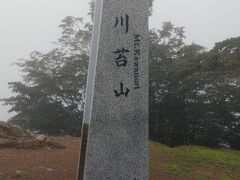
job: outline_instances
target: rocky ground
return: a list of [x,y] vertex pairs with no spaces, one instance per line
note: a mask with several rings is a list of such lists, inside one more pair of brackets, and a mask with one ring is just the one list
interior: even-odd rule
[[27,130],[23,130],[23,129],[16,125],[13,125],[3,122],[0,121],[0,148],[9,148],[28,149],[36,149],[45,147],[56,148],[65,148],[65,146],[61,144],[53,138],[50,138],[46,136],[42,135],[34,135],[31,131]]

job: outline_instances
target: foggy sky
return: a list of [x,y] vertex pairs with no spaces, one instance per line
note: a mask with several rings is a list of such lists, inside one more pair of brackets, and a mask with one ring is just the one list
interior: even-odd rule
[[[27,58],[30,52],[37,50],[41,52],[46,52],[55,46],[52,42],[55,42],[60,35],[60,31],[58,28],[60,21],[66,16],[86,17],[88,10],[88,0],[5,0],[0,2],[0,85],[0,98],[10,97],[11,93],[7,86],[7,82],[12,81],[17,81],[21,79],[19,70],[11,64],[20,58]],[[235,37],[240,36],[240,25],[239,21],[240,13],[239,9],[240,5],[240,0],[155,0],[154,5],[154,11],[153,15],[150,19],[150,28],[159,28],[162,22],[170,21],[177,26],[182,26],[186,27],[186,43],[196,43],[209,48],[213,47],[214,43],[230,37]],[[8,107],[4,107],[0,105],[0,120],[7,120],[11,115],[7,113]]]

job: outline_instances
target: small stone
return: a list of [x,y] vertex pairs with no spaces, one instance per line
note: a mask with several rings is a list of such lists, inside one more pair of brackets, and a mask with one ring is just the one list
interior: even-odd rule
[[51,147],[47,147],[47,150],[51,150]]
[[50,168],[45,169],[50,172],[52,171],[54,171]]
[[42,135],[40,135],[36,137],[36,140],[41,142],[46,140],[47,139],[46,136]]
[[16,173],[19,174],[24,174],[24,172],[19,170],[16,170]]
[[14,175],[13,176],[14,180],[15,179],[21,178],[26,175],[26,173],[24,171],[16,170],[16,174]]

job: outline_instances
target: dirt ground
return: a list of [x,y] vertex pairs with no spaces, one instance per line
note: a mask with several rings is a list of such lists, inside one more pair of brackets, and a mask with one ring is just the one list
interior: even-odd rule
[[[46,148],[34,150],[11,149],[7,148],[0,148],[0,180],[12,180],[16,179],[25,180],[75,180],[77,172],[77,167],[79,152],[79,140],[72,138],[59,138],[60,143],[66,146],[66,149],[52,149]],[[154,172],[151,176],[151,180],[168,180],[175,179],[175,177],[171,175],[162,173],[162,174]]]
[[0,180],[20,179],[23,180],[73,180],[76,178],[79,146],[79,141],[72,138],[62,138],[58,140],[68,148],[62,149],[54,149],[46,148],[35,150],[26,150],[16,149],[0,148]]
[[[0,148],[0,180],[13,180],[17,179],[24,180],[76,180],[78,158],[79,154],[79,140],[69,137],[65,138],[58,138],[58,141],[67,147],[64,149],[55,149],[45,148],[34,150],[24,149],[26,150],[20,149]],[[150,180],[174,180],[185,179],[178,176],[159,171],[150,172]],[[153,150],[150,150],[150,159],[159,158],[158,153]]]

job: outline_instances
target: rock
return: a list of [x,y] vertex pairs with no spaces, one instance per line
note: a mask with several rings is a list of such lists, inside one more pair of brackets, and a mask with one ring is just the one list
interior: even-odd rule
[[29,136],[33,137],[34,135],[31,130],[27,129],[26,132],[27,132]]
[[40,141],[41,142],[46,141],[47,137],[43,135],[40,135],[36,137],[35,140]]
[[58,149],[65,148],[65,146],[60,143],[57,139],[46,137],[48,136],[40,135],[34,135],[29,129],[27,130],[22,129],[20,126],[9,124],[11,123],[1,122],[0,120],[0,148],[10,148],[27,149],[31,149],[46,148],[49,150],[57,148]]
[[12,179],[19,179],[24,177],[25,175],[26,177],[26,173],[24,171],[16,170],[16,174],[12,176]]
[[24,171],[16,170],[16,174],[21,175],[23,175],[25,172]]
[[54,171],[50,168],[45,169],[50,172],[52,171]]
[[8,139],[12,139],[16,140],[22,138],[31,138],[32,136],[32,134],[30,132],[26,131],[19,126],[17,125],[13,125],[9,123],[3,122],[0,121],[0,138]]

